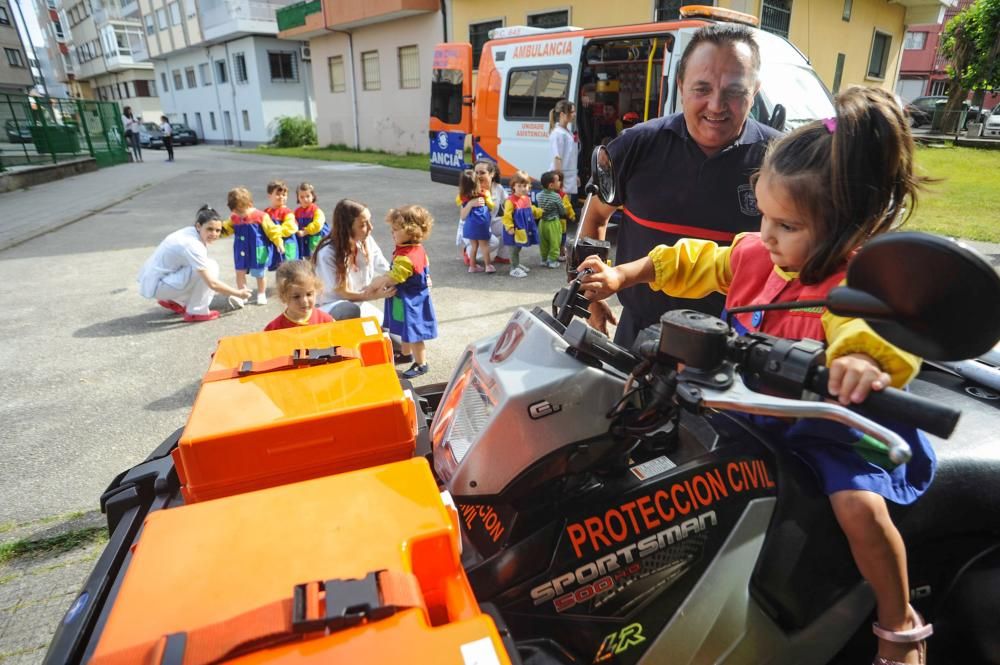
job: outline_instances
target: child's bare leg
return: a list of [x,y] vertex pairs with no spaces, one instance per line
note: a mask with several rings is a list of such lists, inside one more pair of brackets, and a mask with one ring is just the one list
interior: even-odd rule
[[426,364],[426,355],[425,342],[421,341],[408,344],[410,348],[415,363],[421,365]]
[[259,293],[266,293],[266,277],[257,277],[257,288]]
[[484,264],[487,268],[492,265],[492,260],[490,255],[490,251],[489,240],[480,240],[479,243],[482,250],[483,255],[484,259]]
[[237,290],[242,290],[246,287],[246,282],[247,272],[244,270],[236,270],[236,282]]
[[[830,499],[837,519],[849,542],[853,557],[861,573],[871,586],[876,597],[878,622],[882,628],[892,631],[908,630],[916,627],[916,619],[909,607],[909,591],[905,545],[890,517],[884,498],[872,492],[859,490],[846,490],[831,494]],[[919,654],[917,643],[900,644],[879,640],[879,656],[906,663],[917,663]]]
[[412,344],[405,342],[401,342],[400,347],[400,351],[402,355],[412,355]]

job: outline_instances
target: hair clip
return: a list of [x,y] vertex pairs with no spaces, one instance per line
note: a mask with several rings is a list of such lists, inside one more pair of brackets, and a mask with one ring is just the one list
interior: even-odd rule
[[837,126],[837,121],[836,117],[832,117],[821,120],[822,122],[830,134],[834,134],[836,130]]

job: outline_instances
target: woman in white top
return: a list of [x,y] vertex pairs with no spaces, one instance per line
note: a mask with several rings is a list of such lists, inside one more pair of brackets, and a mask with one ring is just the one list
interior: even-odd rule
[[123,112],[121,120],[125,131],[126,142],[131,147],[133,160],[137,162],[143,162],[142,157],[139,134],[141,125],[140,121],[134,116],[130,106],[125,106]]
[[571,202],[575,202],[579,184],[578,171],[578,162],[579,146],[568,125],[575,120],[576,112],[575,105],[570,101],[563,99],[556,103],[550,113],[550,135],[549,135],[551,158],[549,170],[557,170],[563,172],[563,189],[570,197]]
[[138,277],[140,295],[146,298],[156,299],[159,305],[183,316],[184,321],[191,322],[214,320],[219,317],[219,312],[209,309],[214,293],[219,293],[230,296],[230,302],[239,307],[250,295],[250,289],[236,289],[218,280],[219,264],[208,256],[207,247],[221,236],[223,223],[216,211],[205,204],[198,211],[194,225],[173,232],[164,239],[143,266]]
[[381,325],[383,318],[383,307],[373,305],[370,301],[392,296],[395,290],[371,289],[372,280],[390,269],[389,263],[372,236],[371,214],[366,205],[344,198],[336,206],[332,214],[330,232],[317,246],[313,258],[317,274],[324,283],[324,289],[316,303],[336,320],[372,316],[376,317]]

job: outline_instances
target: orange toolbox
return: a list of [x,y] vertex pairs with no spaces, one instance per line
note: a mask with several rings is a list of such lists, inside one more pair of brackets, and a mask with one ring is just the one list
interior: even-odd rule
[[410,458],[414,452],[417,427],[416,408],[410,391],[403,389],[394,369],[391,343],[373,317],[221,338],[173,456],[186,504]]
[[511,662],[493,619],[480,610],[460,562],[458,514],[443,502],[425,459],[415,459],[150,513],[127,559],[115,599],[90,662],[95,665],[155,664],[194,665],[215,662],[250,664],[298,663],[393,664],[403,663],[505,665]]

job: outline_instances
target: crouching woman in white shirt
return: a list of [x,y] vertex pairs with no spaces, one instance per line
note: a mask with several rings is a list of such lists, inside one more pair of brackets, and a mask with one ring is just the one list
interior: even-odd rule
[[249,289],[237,289],[219,281],[219,264],[208,256],[207,247],[221,236],[223,225],[218,213],[207,205],[203,205],[198,211],[194,225],[183,228],[168,235],[160,244],[143,266],[138,277],[140,295],[146,298],[155,299],[160,306],[183,316],[185,322],[209,321],[219,317],[219,311],[209,309],[213,295],[217,293],[230,296],[230,302],[235,306],[241,306],[250,294]]

